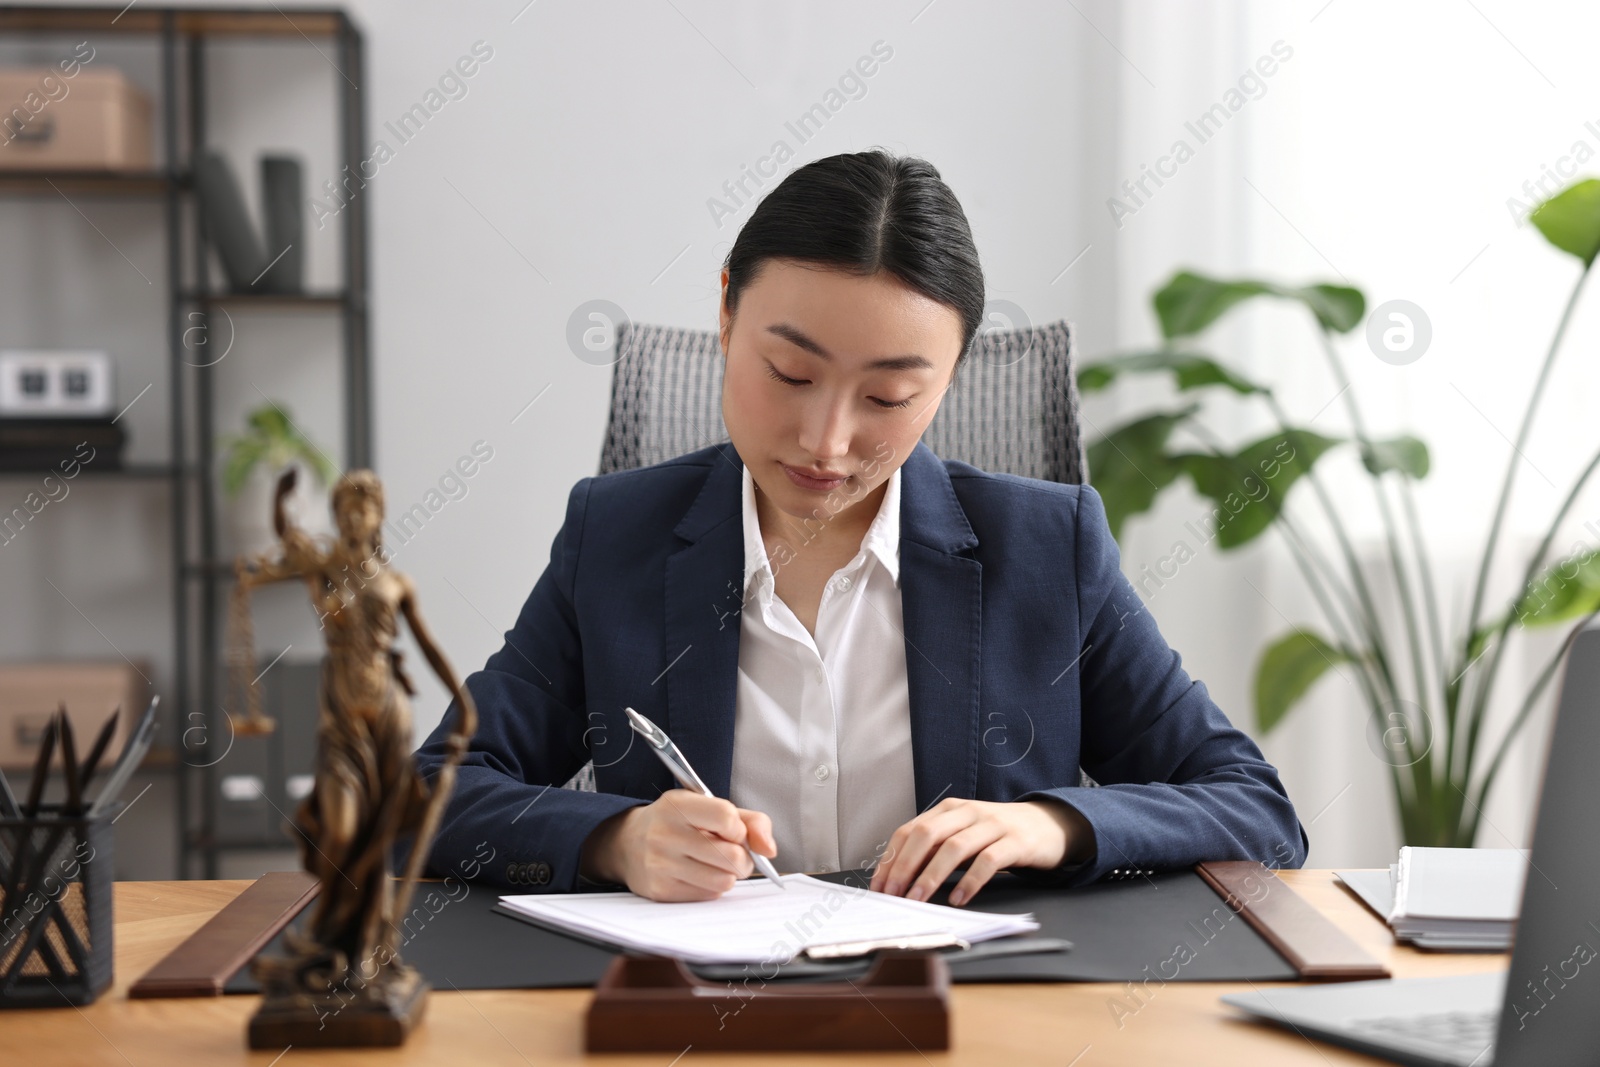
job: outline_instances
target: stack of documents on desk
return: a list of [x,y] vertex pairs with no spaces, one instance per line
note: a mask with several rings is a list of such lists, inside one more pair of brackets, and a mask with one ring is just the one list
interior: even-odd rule
[[937,905],[819,880],[800,873],[782,876],[786,890],[761,877],[743,880],[722,896],[705,902],[659,903],[629,892],[503,896],[502,905],[542,925],[621,948],[676,957],[691,963],[783,963],[812,946],[943,933],[973,943],[1040,929],[1032,915],[1010,915]]
[[1373,910],[1388,920],[1396,939],[1430,949],[1466,951],[1505,951],[1511,944],[1528,867],[1528,850],[1404,847],[1385,884],[1382,872],[1338,872],[1340,876]]
[[1427,848],[1406,847],[1401,849],[1395,876],[1395,898],[1389,921],[1397,939],[1428,947],[1499,951],[1509,947],[1515,930],[1528,863],[1528,851],[1515,849]]

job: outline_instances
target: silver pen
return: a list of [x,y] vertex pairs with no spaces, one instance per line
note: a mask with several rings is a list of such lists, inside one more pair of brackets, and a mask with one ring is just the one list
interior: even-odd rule
[[[633,730],[643,737],[655,754],[669,770],[682,787],[705,796],[714,796],[676,746],[660,727],[631,707],[626,707],[625,711]],[[768,858],[754,852],[746,842],[745,847],[758,871],[782,889],[787,888]]]

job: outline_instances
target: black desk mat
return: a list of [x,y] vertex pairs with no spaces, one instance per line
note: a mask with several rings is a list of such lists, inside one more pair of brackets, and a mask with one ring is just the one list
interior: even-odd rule
[[[962,961],[959,954],[948,956],[953,981],[1129,981],[1157,986],[1169,981],[1283,981],[1297,979],[1297,972],[1193,871],[1177,871],[1071,889],[1039,887],[1002,872],[980,891],[970,906],[987,911],[1033,914],[1042,927],[1036,936],[1064,938],[1074,943],[1071,951]],[[479,885],[453,899],[427,895],[437,882],[418,885],[411,918],[402,925],[401,957],[419,969],[435,989],[464,989],[593,987],[615,954],[612,950],[494,911],[497,893]],[[251,993],[259,990],[247,967],[228,982],[226,993]],[[843,884],[866,885],[865,872],[842,872],[818,877]],[[832,977],[853,977],[866,969],[864,962],[845,962]],[[773,978],[771,966],[751,965],[752,977]],[[954,878],[932,899],[942,904]],[[281,951],[277,938],[263,952]]]

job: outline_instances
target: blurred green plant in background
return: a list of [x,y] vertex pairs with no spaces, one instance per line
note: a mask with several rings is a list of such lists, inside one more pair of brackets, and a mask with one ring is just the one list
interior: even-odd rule
[[[1185,477],[1214,506],[1214,540],[1224,552],[1246,545],[1271,528],[1280,532],[1319,607],[1327,632],[1297,626],[1272,641],[1260,654],[1254,678],[1254,714],[1259,730],[1272,732],[1328,670],[1348,669],[1359,686],[1391,772],[1404,844],[1469,847],[1475,842],[1484,805],[1508,750],[1556,673],[1567,642],[1545,663],[1526,692],[1512,695],[1518,704],[1506,731],[1490,746],[1482,732],[1511,630],[1585,620],[1600,610],[1600,548],[1589,548],[1553,561],[1548,558],[1557,530],[1600,461],[1599,450],[1580,471],[1531,558],[1515,595],[1491,609],[1487,585],[1517,472],[1543,392],[1600,246],[1600,179],[1576,183],[1536,207],[1529,218],[1550,243],[1582,264],[1544,357],[1512,449],[1478,567],[1465,625],[1448,635],[1442,622],[1438,588],[1411,487],[1429,474],[1430,450],[1416,436],[1371,437],[1336,342],[1364,322],[1367,302],[1359,289],[1325,283],[1296,288],[1254,279],[1214,279],[1183,270],[1171,278],[1152,298],[1162,337],[1161,345],[1082,367],[1078,380],[1082,392],[1097,392],[1133,375],[1169,375],[1184,404],[1145,415],[1116,427],[1089,447],[1089,465],[1115,535],[1129,518],[1150,510],[1162,492]],[[1291,301],[1308,311],[1348,419],[1348,437],[1330,437],[1295,424],[1268,386],[1242,377],[1200,347],[1198,337],[1237,306],[1261,298]],[[1385,591],[1399,604],[1399,620],[1381,618],[1344,518],[1351,501],[1333,499],[1317,469],[1320,459],[1350,445],[1368,477],[1383,531]],[[1265,436],[1239,447],[1219,441],[1198,419],[1206,399],[1228,393],[1261,405],[1276,426]],[[1310,537],[1313,521],[1286,508],[1289,492],[1304,482],[1335,553]],[[1204,446],[1180,449],[1172,441],[1180,427]]]
[[222,485],[229,495],[235,495],[242,489],[258,466],[264,466],[271,480],[298,460],[325,486],[332,484],[338,473],[322,450],[301,434],[281,405],[269,402],[248,412],[246,434],[226,436],[221,442],[223,448]]

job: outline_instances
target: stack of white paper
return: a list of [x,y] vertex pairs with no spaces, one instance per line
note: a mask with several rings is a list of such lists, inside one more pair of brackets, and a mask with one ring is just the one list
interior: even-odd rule
[[1389,923],[1397,939],[1431,949],[1479,951],[1504,951],[1511,946],[1529,861],[1527,850],[1403,847],[1397,864],[1391,865],[1387,879],[1382,872],[1344,871],[1335,872],[1364,902]]
[[655,902],[630,892],[504,896],[500,903],[545,925],[617,946],[680,958],[691,963],[783,963],[807,947],[853,941],[945,933],[972,943],[1040,929],[1033,916],[982,912],[927,903],[827,882],[802,874],[783,875],[784,890],[763,877],[743,880],[722,896],[709,901],[674,903]]
[[1509,849],[1429,848],[1402,847],[1394,879],[1395,895],[1389,923],[1398,939],[1433,948],[1500,950],[1510,946],[1520,908],[1522,890],[1528,867],[1528,851]]

